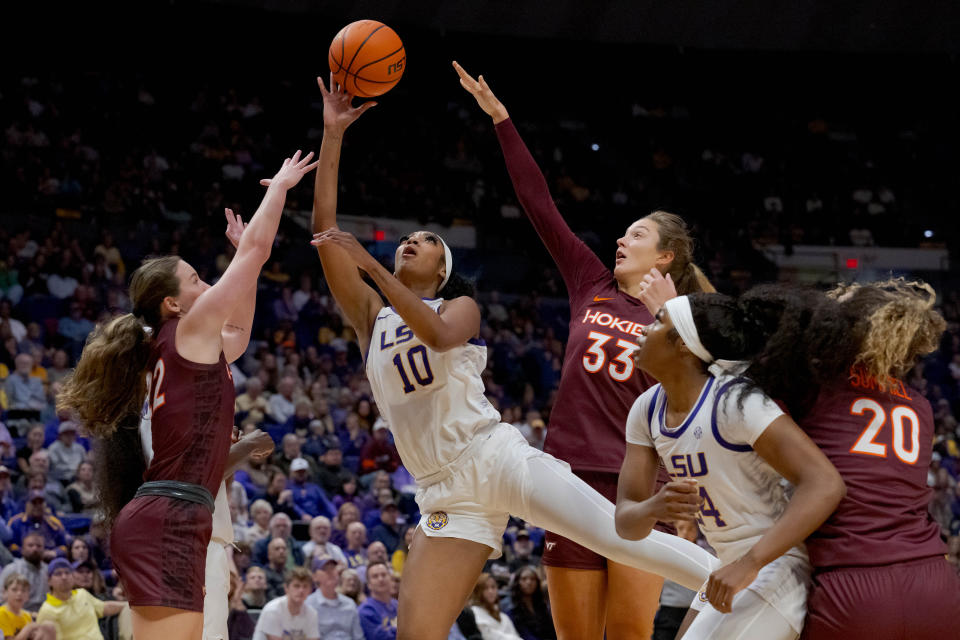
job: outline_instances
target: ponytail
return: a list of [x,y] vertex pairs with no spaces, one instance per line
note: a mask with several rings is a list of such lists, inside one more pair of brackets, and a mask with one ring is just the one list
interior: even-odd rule
[[663,251],[671,251],[675,255],[664,275],[669,274],[674,283],[679,296],[699,292],[712,293],[717,291],[702,271],[693,261],[694,241],[684,220],[678,215],[660,210],[656,210],[644,218],[656,222],[659,239],[657,249]]

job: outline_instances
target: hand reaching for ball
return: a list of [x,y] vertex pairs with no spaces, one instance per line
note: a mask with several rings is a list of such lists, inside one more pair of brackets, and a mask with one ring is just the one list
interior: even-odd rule
[[356,107],[352,105],[354,96],[346,92],[342,86],[335,81],[332,71],[330,77],[330,89],[328,90],[321,77],[316,78],[323,97],[324,109],[323,113],[325,130],[330,131],[342,132],[366,111],[377,105],[377,101],[368,101]]
[[493,118],[494,124],[498,124],[510,117],[503,105],[496,97],[484,79],[482,73],[476,80],[469,74],[454,60],[452,65],[460,77],[460,83],[466,90],[472,94],[481,108],[489,115]]

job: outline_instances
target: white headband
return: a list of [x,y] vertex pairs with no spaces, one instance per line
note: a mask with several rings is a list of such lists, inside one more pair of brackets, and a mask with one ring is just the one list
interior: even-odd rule
[[714,362],[714,357],[701,343],[695,323],[693,319],[691,307],[687,296],[681,296],[668,300],[664,305],[680,337],[691,352],[707,364]]
[[444,250],[445,266],[445,275],[437,291],[439,292],[447,283],[452,273],[452,268],[453,264],[452,253],[446,242],[437,234],[435,234],[440,240]]
[[689,298],[685,295],[668,300],[664,305],[679,335],[690,351],[701,360],[709,365],[708,369],[715,377],[724,374],[739,375],[745,371],[749,365],[749,361],[716,359],[702,344],[693,318]]

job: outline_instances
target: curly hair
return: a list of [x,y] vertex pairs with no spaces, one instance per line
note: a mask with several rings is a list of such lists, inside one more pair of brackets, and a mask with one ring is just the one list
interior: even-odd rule
[[837,287],[827,294],[857,318],[857,331],[863,338],[853,365],[864,367],[868,375],[881,379],[891,376],[900,377],[914,366],[917,359],[936,350],[946,327],[945,320],[935,308],[937,294],[930,285],[920,280],[909,281],[901,277],[867,284],[846,284]]
[[447,300],[451,300],[462,296],[475,297],[475,288],[472,282],[454,271],[442,289],[437,292],[437,297],[441,297]]

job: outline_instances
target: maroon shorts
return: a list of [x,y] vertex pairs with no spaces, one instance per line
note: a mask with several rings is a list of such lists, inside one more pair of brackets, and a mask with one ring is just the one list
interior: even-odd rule
[[131,606],[161,606],[203,612],[206,553],[212,530],[212,514],[204,505],[161,496],[145,496],[136,498],[125,506],[114,523],[110,540],[111,557]]
[[[541,562],[545,565],[562,568],[593,570],[607,570],[607,559],[591,550],[557,534],[547,531],[545,536],[544,551]],[[619,474],[612,472],[582,471],[573,470],[573,473],[606,498],[612,502],[616,502],[618,479]],[[658,523],[655,529],[669,533],[676,534],[675,529],[670,524]],[[661,480],[658,476],[657,491],[661,484]]]
[[941,640],[960,637],[957,615],[960,610],[960,579],[942,555],[919,560],[878,567],[845,568],[819,572],[814,575],[814,585],[808,597],[808,612],[802,636],[803,640]]

